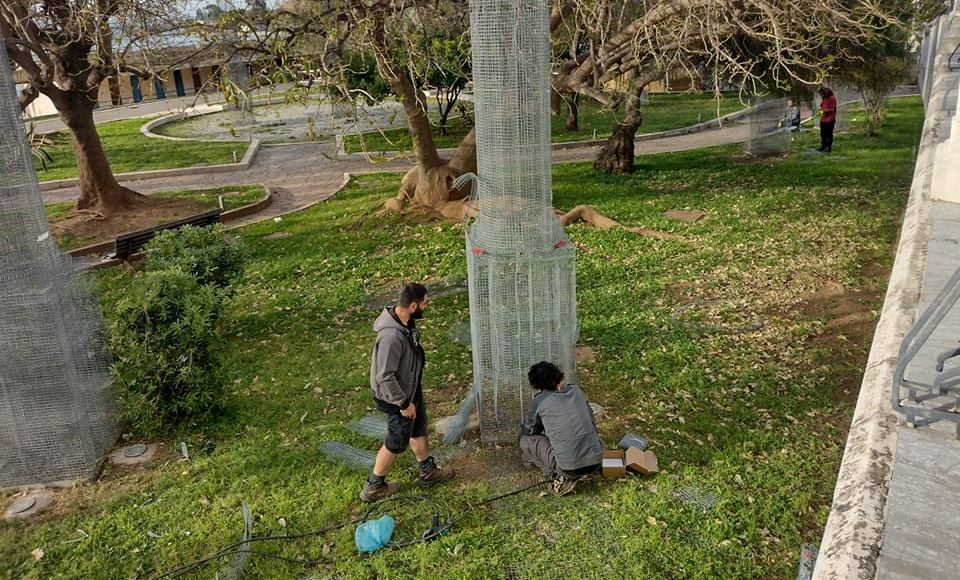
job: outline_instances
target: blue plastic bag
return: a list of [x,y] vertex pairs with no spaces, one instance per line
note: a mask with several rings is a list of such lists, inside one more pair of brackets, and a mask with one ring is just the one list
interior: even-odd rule
[[363,553],[373,553],[388,544],[392,536],[395,526],[395,521],[390,515],[385,515],[376,520],[369,520],[358,526],[355,532],[355,542],[359,551]]

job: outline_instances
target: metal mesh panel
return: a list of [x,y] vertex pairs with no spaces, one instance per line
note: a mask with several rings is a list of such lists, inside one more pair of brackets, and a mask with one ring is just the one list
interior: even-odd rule
[[348,468],[362,471],[366,471],[372,469],[375,462],[375,453],[359,449],[346,444],[334,441],[326,441],[320,445],[320,451],[327,457],[332,460],[337,461],[343,464]]
[[470,3],[478,166],[477,195],[479,214],[466,231],[474,377],[479,393],[481,436],[484,443],[515,442],[524,407],[532,395],[525,375],[531,364],[545,359],[561,366],[569,380],[575,380],[576,305],[575,300],[575,253],[552,209],[549,97],[549,53],[548,10],[546,0],[474,0]]
[[752,103],[748,118],[750,129],[750,135],[745,144],[745,150],[748,154],[759,156],[784,154],[787,150],[790,142],[790,136],[786,120],[786,101],[782,99],[771,99],[769,100],[757,100]]
[[835,126],[835,132],[850,131],[853,120],[859,112],[861,119],[863,116],[862,111],[858,111],[862,105],[860,101],[860,92],[854,88],[841,86],[834,89],[837,102],[837,116]]
[[716,505],[719,500],[716,494],[704,488],[697,486],[689,486],[678,489],[674,495],[681,501],[686,504],[696,506],[706,510],[712,509]]
[[388,430],[386,422],[383,416],[370,415],[363,417],[348,424],[347,428],[361,435],[375,439],[383,440],[386,437]]
[[0,202],[0,400],[0,487],[73,479],[87,476],[118,435],[118,424],[114,416],[106,339],[95,293],[74,267],[70,258],[58,250],[49,231],[7,60],[0,59]]

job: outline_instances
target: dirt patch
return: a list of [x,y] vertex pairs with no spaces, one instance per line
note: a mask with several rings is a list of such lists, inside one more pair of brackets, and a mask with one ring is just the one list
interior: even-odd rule
[[458,459],[455,464],[460,481],[465,482],[484,481],[489,487],[491,493],[503,493],[541,481],[546,478],[539,469],[527,465],[519,458],[519,449],[515,446],[506,445],[498,447],[481,447],[469,454]]
[[120,234],[149,228],[210,210],[214,206],[187,199],[170,199],[172,200],[155,201],[131,210],[104,217],[95,214],[71,212],[59,220],[51,222],[51,231],[58,240],[72,246],[86,245],[115,239]]
[[884,282],[890,270],[876,264],[868,265],[863,269],[874,274],[867,279],[860,288],[852,291],[837,281],[827,280],[808,298],[797,305],[797,309],[805,318],[824,321],[822,328],[809,338],[810,345],[829,351],[833,360],[851,371],[842,373],[840,388],[836,393],[836,399],[855,405],[862,376],[862,371],[869,351],[882,303]]

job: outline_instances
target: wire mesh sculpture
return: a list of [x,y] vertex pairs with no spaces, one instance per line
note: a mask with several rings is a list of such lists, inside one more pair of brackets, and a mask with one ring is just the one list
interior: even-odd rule
[[543,359],[561,366],[568,380],[576,380],[575,349],[577,334],[575,287],[575,251],[552,209],[551,140],[549,101],[550,51],[547,0],[474,0],[470,1],[478,171],[479,177],[473,182],[479,213],[467,229],[466,238],[475,396],[479,406],[481,439],[484,444],[516,441],[522,415],[532,393],[525,377],[529,366]]
[[745,142],[745,152],[751,155],[758,156],[779,155],[784,153],[788,150],[790,142],[790,135],[786,113],[786,101],[782,99],[771,99],[759,100],[752,102],[747,116],[750,129],[749,137]]
[[0,63],[0,487],[71,480],[89,475],[118,436],[118,424],[114,417],[110,361],[98,303],[94,292],[68,256],[59,251],[50,233],[7,58]]

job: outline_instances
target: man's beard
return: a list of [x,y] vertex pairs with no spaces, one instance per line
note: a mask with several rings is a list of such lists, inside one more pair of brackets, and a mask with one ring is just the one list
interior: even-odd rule
[[424,312],[422,308],[418,307],[411,315],[411,318],[415,320],[419,320],[423,318],[424,314]]

